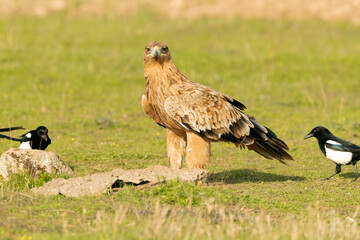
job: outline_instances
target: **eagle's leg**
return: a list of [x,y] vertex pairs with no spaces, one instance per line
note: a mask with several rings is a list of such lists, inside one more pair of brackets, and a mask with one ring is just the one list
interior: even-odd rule
[[180,169],[182,166],[182,161],[185,153],[186,145],[186,133],[184,132],[175,132],[169,129],[167,129],[167,148],[169,167],[171,168]]
[[191,168],[201,168],[205,169],[207,166],[209,162],[210,158],[210,141],[204,139],[196,134],[187,131],[186,135],[187,139],[186,158],[186,162],[188,167]]

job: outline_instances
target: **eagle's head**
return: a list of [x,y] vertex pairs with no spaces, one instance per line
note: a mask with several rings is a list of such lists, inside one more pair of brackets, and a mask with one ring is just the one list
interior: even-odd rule
[[153,62],[153,63],[157,62],[159,63],[163,63],[172,59],[171,58],[170,52],[166,44],[159,42],[155,41],[146,45],[144,53],[144,63],[148,63]]

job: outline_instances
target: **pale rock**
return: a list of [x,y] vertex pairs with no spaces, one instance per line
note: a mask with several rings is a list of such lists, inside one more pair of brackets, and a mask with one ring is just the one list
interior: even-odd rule
[[73,172],[69,166],[57,155],[55,153],[46,151],[11,148],[2,154],[0,158],[0,174],[4,179],[8,178],[10,174],[21,174],[26,173],[33,177],[39,176],[41,173],[45,172],[51,174],[56,173],[60,174],[65,173],[73,176]]

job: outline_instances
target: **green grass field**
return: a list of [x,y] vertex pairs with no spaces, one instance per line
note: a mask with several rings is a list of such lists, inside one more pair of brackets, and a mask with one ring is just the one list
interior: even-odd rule
[[[253,152],[241,151],[230,144],[216,143],[212,145],[212,155],[207,182],[201,186],[190,183],[172,182],[141,190],[128,186],[116,193],[95,197],[76,199],[59,196],[46,198],[34,195],[28,189],[33,185],[44,183],[44,179],[34,181],[23,177],[0,183],[0,238],[6,239],[229,239],[356,239],[360,234],[360,180],[354,183],[349,182],[355,177],[354,166],[343,167],[343,172],[329,181],[321,180],[334,172],[336,165],[324,158],[314,138],[304,141],[303,137],[315,126],[323,125],[339,136],[360,145],[360,27],[345,23],[328,23],[312,20],[299,22],[293,21],[222,19],[169,20],[150,12],[127,18],[116,17],[72,18],[60,14],[41,18],[29,17],[0,18],[0,127],[23,125],[29,130],[43,124],[49,128],[53,143],[48,149],[56,153],[73,168],[77,176],[119,168],[128,169],[167,164],[165,131],[146,116],[141,107],[141,97],[145,87],[143,73],[142,56],[145,45],[151,41],[158,40],[168,44],[175,64],[189,79],[221,91],[245,104],[247,113],[255,116],[259,122],[269,127],[288,144],[295,159],[287,166],[275,161],[266,160]],[[18,145],[5,140],[0,140],[0,153]]]

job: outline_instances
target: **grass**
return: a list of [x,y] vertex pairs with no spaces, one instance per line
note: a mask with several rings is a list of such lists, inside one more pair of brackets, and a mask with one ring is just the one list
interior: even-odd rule
[[[0,120],[2,127],[23,125],[29,130],[43,124],[49,128],[53,143],[47,150],[55,152],[74,169],[76,176],[118,168],[141,168],[156,164],[167,165],[165,132],[143,113],[140,101],[145,85],[142,62],[143,48],[149,41],[158,40],[168,43],[175,64],[190,79],[219,90],[239,100],[248,107],[247,113],[256,116],[257,120],[274,130],[278,136],[287,142],[295,159],[287,166],[275,161],[266,160],[252,152],[238,150],[232,145],[220,143],[212,144],[212,158],[209,168],[210,176],[202,186],[176,181],[142,190],[127,186],[119,192],[96,197],[76,199],[57,196],[48,198],[32,195],[29,188],[47,181],[52,177],[44,176],[38,180],[27,180],[18,176],[9,183],[0,183],[0,236],[5,239],[133,239],[141,238],[164,239],[270,239],[353,239],[359,236],[359,205],[360,199],[359,182],[350,183],[355,176],[353,166],[344,167],[341,174],[328,181],[321,180],[335,171],[335,165],[323,157],[314,139],[303,141],[303,137],[316,125],[325,125],[339,136],[359,144],[360,120],[359,106],[360,72],[360,27],[341,22],[327,23],[316,21],[285,21],[226,19],[169,20],[151,12],[144,12],[132,17],[115,17],[75,18],[60,14],[41,18],[29,17],[1,18],[0,23]],[[2,140],[0,144],[1,153],[17,144]]]

